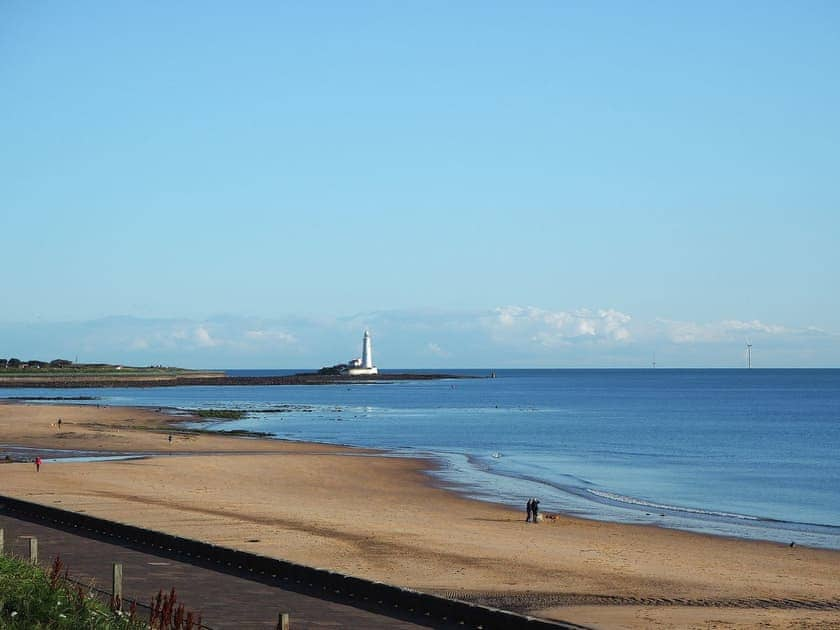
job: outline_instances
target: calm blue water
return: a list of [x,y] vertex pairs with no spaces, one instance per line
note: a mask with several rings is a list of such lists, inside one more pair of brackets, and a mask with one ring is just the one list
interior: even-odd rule
[[[402,454],[433,456],[444,462],[439,475],[444,484],[476,497],[521,506],[529,495],[540,497],[544,509],[609,520],[644,523],[746,538],[757,538],[840,549],[840,370],[498,370],[496,379],[401,382],[345,386],[201,387],[94,390],[4,390],[0,396],[100,395],[99,404],[164,406],[182,408],[244,408],[252,411],[246,419],[215,424],[219,428],[267,431],[281,438],[383,448]],[[285,373],[281,371],[233,371],[237,374]],[[280,412],[264,412],[287,404],[294,408]]]

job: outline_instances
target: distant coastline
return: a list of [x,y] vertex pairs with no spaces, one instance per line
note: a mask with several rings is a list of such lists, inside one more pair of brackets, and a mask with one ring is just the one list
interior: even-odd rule
[[375,375],[356,376],[342,375],[326,375],[314,373],[301,373],[289,375],[257,376],[232,376],[219,372],[198,372],[180,371],[174,374],[145,375],[141,373],[96,375],[84,374],[53,374],[0,375],[0,388],[97,388],[142,387],[207,386],[240,386],[349,384],[371,382],[407,381],[476,378],[475,376],[456,375],[440,373],[382,373]]

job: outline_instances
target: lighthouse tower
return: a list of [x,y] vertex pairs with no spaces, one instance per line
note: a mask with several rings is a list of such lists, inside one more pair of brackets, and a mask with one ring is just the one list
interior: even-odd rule
[[372,356],[372,346],[370,333],[366,330],[363,337],[362,354],[361,359],[355,359],[350,362],[346,374],[353,376],[374,375],[378,375],[378,368],[374,366]]
[[367,329],[364,334],[363,342],[362,363],[362,367],[369,369],[373,368],[371,342],[370,334]]

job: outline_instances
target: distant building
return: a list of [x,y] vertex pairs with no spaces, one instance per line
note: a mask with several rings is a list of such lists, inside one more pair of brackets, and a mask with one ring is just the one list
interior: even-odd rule
[[345,373],[352,376],[367,375],[374,375],[378,374],[378,368],[373,365],[371,337],[369,331],[366,330],[363,338],[362,357],[354,359],[349,362]]
[[340,375],[355,376],[376,375],[379,373],[378,368],[374,366],[372,356],[371,337],[369,331],[366,330],[364,334],[361,358],[355,358],[345,363],[338,364],[328,367],[324,367],[319,370],[319,374],[326,375]]

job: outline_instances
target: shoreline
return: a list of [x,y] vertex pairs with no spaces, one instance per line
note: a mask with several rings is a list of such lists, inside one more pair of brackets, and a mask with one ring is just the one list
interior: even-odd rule
[[[521,511],[518,498],[504,497],[482,488],[477,482],[466,482],[456,477],[464,473],[452,463],[459,457],[464,457],[466,463],[481,475],[500,477],[531,486],[545,486],[549,489],[566,493],[586,503],[613,511],[625,512],[626,516],[584,508],[541,510],[547,516],[656,528],[734,540],[783,544],[794,542],[796,546],[840,552],[840,547],[822,542],[820,536],[837,536],[838,526],[744,515],[732,515],[730,520],[717,511],[660,504],[629,506],[617,501],[602,500],[553,486],[550,482],[524,475],[500,473],[477,465],[469,454],[426,451],[412,451],[339,442],[319,441],[281,437],[271,433],[244,429],[205,429],[200,426],[208,423],[218,427],[240,418],[208,416],[194,413],[201,410],[162,406],[94,405],[99,409],[133,409],[142,414],[153,412],[163,414],[166,425],[183,434],[220,436],[254,440],[269,440],[278,443],[300,445],[314,450],[320,447],[346,449],[348,455],[362,455],[410,459],[425,463],[425,473],[432,487],[455,494],[464,499],[497,505],[514,511]],[[60,406],[65,404],[89,409],[98,397],[36,397],[0,397],[0,405],[34,403],[38,406]],[[138,457],[137,451],[104,453],[110,457]],[[145,458],[170,452],[163,450],[139,454]],[[83,449],[77,456],[92,461],[95,457]],[[703,527],[703,523],[720,524],[719,528]],[[77,459],[73,454],[55,459]],[[534,494],[533,488],[528,488],[524,494]],[[654,520],[655,512],[661,519]]]
[[[586,489],[575,491],[570,487],[557,486],[548,481],[527,475],[500,473],[487,468],[479,468],[471,460],[471,456],[466,455],[465,460],[482,475],[492,478],[499,476],[507,480],[513,480],[521,485],[529,484],[567,495],[582,504],[565,510],[554,507],[553,511],[564,516],[604,522],[653,527],[737,540],[787,544],[836,551],[840,551],[840,526],[827,524],[722,512],[713,508],[698,508],[666,504],[619,495],[607,491]],[[501,504],[515,509],[519,503],[516,499],[501,499],[491,491],[482,489],[475,481],[471,490],[461,493],[467,498]],[[453,478],[461,471],[456,471],[439,475],[453,485],[444,485],[445,489],[458,492],[459,482]]]
[[[668,627],[728,619],[737,627],[786,627],[794,623],[840,623],[840,552],[691,533],[648,525],[627,525],[561,515],[536,525],[525,524],[523,511],[467,498],[437,484],[432,460],[395,457],[368,449],[278,440],[179,432],[176,425],[186,419],[142,408],[7,403],[0,406],[0,444],[152,453],[147,459],[44,465],[38,474],[28,462],[0,465],[4,494],[176,534],[214,542],[394,584],[584,624],[607,627]],[[64,419],[60,437],[55,424],[56,416]],[[171,447],[166,436],[176,435]]]
[[105,376],[85,375],[20,375],[12,377],[0,375],[0,389],[21,389],[30,388],[45,389],[159,387],[192,386],[254,386],[317,385],[383,383],[391,381],[418,381],[483,378],[478,376],[457,375],[438,373],[386,373],[374,375],[354,376],[311,373],[304,373],[276,376],[232,376],[224,374],[191,375],[187,374],[164,375],[151,377],[146,375]]
[[[556,485],[550,481],[515,472],[500,472],[478,462],[473,454],[457,452],[443,452],[357,445],[357,443],[303,440],[278,436],[268,431],[253,436],[297,443],[322,444],[351,449],[371,449],[384,455],[437,462],[435,466],[429,468],[428,474],[436,487],[468,499],[499,505],[514,510],[519,510],[524,496],[536,493],[533,487],[542,488],[548,492],[563,494],[581,504],[565,509],[549,505],[542,492],[536,491],[543,503],[543,512],[569,517],[602,522],[655,527],[660,529],[681,531],[729,539],[786,544],[793,542],[797,545],[811,548],[840,551],[840,526],[725,512],[711,508],[697,508],[644,501],[630,497],[628,502],[621,502],[621,496],[607,491],[579,491]],[[486,482],[486,478],[511,481],[520,486],[530,486],[514,498],[508,488],[503,497],[496,484]],[[200,419],[195,420],[185,419],[184,422],[210,422],[217,427],[236,420],[226,418]],[[459,466],[456,462],[462,458],[465,463]],[[604,495],[620,496],[616,500]]]

